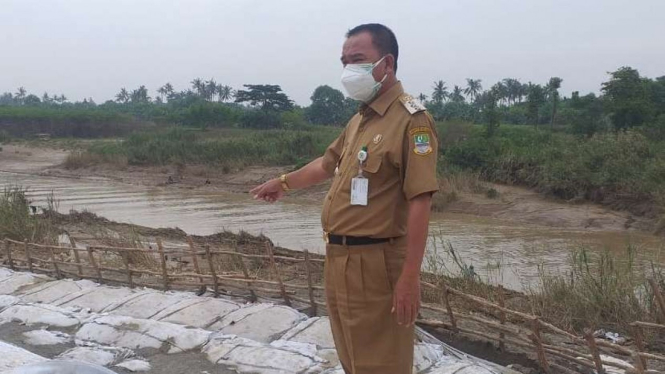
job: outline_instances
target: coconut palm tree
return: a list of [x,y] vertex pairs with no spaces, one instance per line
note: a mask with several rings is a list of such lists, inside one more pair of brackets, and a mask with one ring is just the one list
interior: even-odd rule
[[217,92],[219,101],[224,102],[229,100],[233,98],[234,94],[233,88],[227,85],[223,85],[219,84]]
[[202,97],[205,98],[206,89],[206,85],[200,78],[196,78],[191,82],[192,86],[192,87],[197,94]]
[[418,98],[419,101],[424,104],[427,102],[427,97],[428,99],[427,95],[426,95],[422,93],[420,93],[417,98]]
[[217,92],[217,88],[218,86],[214,79],[211,78],[211,79],[205,82],[205,86],[204,88],[205,94],[204,96],[206,100],[211,101],[212,101]]
[[455,85],[451,94],[450,93],[450,98],[452,102],[460,103],[465,101],[465,99],[463,95],[463,89],[457,85]]
[[172,95],[174,90],[173,89],[172,85],[169,83],[167,83],[163,86],[161,87],[156,91],[160,94],[160,98],[164,101],[163,99],[166,98],[168,99]]
[[481,82],[483,82],[479,79],[476,79],[466,78],[467,86],[464,90],[464,94],[470,97],[472,102],[476,102],[475,101],[478,96],[482,91],[482,86]]
[[551,77],[546,87],[548,95],[552,101],[551,131],[553,130],[557,111],[557,106],[559,99],[559,94],[558,89],[561,87],[562,79],[558,77]]
[[148,96],[148,92],[147,88],[143,85],[142,85],[137,89],[133,90],[130,95],[130,99],[132,103],[146,103],[150,101],[150,97]]
[[116,100],[117,102],[125,104],[129,102],[130,98],[129,92],[123,87],[117,95],[116,93]]
[[23,87],[22,86],[18,88],[17,91],[14,96],[15,99],[19,105],[22,105],[24,101],[27,94],[27,90]]
[[442,104],[444,100],[448,98],[449,94],[448,89],[445,82],[441,80],[434,82],[432,97],[433,101],[437,104]]

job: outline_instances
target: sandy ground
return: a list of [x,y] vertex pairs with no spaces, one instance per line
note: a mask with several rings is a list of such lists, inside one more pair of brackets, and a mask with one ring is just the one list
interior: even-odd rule
[[[127,184],[147,186],[159,186],[171,189],[193,189],[247,194],[250,189],[267,180],[290,170],[293,167],[249,167],[243,170],[226,173],[222,170],[200,166],[184,166],[142,167],[130,166],[123,168],[111,167],[103,165],[73,170],[65,169],[62,165],[69,151],[16,145],[3,145],[0,154],[0,171],[7,171],[77,179],[97,179],[101,177]],[[531,190],[521,187],[492,184],[491,187],[498,191],[498,197],[491,199],[482,194],[465,193],[459,194],[456,200],[446,205],[445,211],[489,217],[547,227],[617,231],[631,230],[652,231],[655,223],[645,218],[636,216],[624,211],[618,211],[599,205],[587,203],[574,203],[551,199]],[[305,190],[289,192],[287,199],[296,202],[306,204],[321,204],[330,184],[325,183]]]

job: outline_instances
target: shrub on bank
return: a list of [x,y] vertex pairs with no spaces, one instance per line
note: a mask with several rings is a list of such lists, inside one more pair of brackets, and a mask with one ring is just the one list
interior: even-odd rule
[[[629,208],[637,204],[641,213],[657,214],[657,211],[643,205],[649,203],[662,205],[665,201],[665,142],[654,141],[637,131],[597,134],[587,139],[564,133],[552,133],[522,126],[509,126],[503,125],[494,138],[483,138],[480,125],[469,128],[467,140],[442,145],[441,172],[445,173],[447,168],[454,167],[478,171],[485,179],[510,184],[524,185],[563,199],[579,199],[615,205],[620,208]],[[447,125],[440,125],[439,132],[446,134]]]
[[[335,128],[295,130],[272,130],[256,131],[233,129],[210,131],[193,131],[178,127],[158,132],[145,132],[133,134],[123,141],[94,143],[81,156],[72,156],[72,166],[90,166],[83,162],[77,164],[76,159],[84,157],[91,160],[100,157],[103,161],[117,163],[124,160],[131,165],[164,165],[177,163],[186,164],[230,165],[240,166],[254,164],[271,165],[283,165],[294,164],[320,156],[341,130]],[[84,156],[86,153],[93,156]]]
[[37,214],[37,208],[32,208],[30,202],[26,196],[26,190],[20,187],[10,187],[5,189],[0,197],[0,238],[6,238],[19,241],[28,240],[32,242],[47,242],[52,241],[57,235],[55,228],[47,218]]

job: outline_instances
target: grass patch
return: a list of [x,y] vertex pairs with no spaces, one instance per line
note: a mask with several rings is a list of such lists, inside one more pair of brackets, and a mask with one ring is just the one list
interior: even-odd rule
[[549,274],[544,268],[540,269],[540,287],[529,292],[532,307],[535,312],[556,325],[580,332],[584,327],[601,328],[628,334],[632,331],[630,323],[637,320],[656,322],[658,310],[654,300],[653,290],[648,283],[648,279],[653,279],[663,287],[664,279],[661,270],[654,265],[646,266],[636,261],[636,248],[628,246],[623,257],[607,251],[597,254],[592,253],[585,249],[574,250],[570,257],[571,271],[567,274]]
[[44,214],[37,215],[31,210],[30,202],[26,196],[27,190],[20,187],[11,187],[5,188],[0,198],[0,237],[20,241],[27,240],[31,242],[42,243],[53,243],[57,242],[58,231],[49,218],[48,212],[55,210],[57,203],[52,197],[48,199],[48,207]]
[[459,200],[461,194],[466,193],[483,194],[489,198],[498,198],[498,191],[491,187],[489,183],[483,181],[479,172],[451,168],[450,170],[439,176],[439,192],[433,195],[432,205],[432,209],[437,212],[442,212],[449,204]]
[[[512,309],[540,316],[544,320],[561,328],[581,334],[585,328],[600,329],[619,333],[624,336],[632,336],[631,323],[635,321],[658,322],[660,312],[654,298],[654,292],[648,281],[652,278],[665,291],[665,275],[659,266],[637,259],[635,247],[628,246],[622,255],[607,251],[599,253],[582,248],[573,250],[569,258],[569,271],[564,274],[559,272],[553,273],[541,266],[537,283],[528,288],[522,297],[517,298],[508,306]],[[482,297],[495,302],[499,299],[496,285],[501,283],[502,263],[488,264],[485,269],[488,275],[482,278],[474,267],[461,258],[450,243],[443,240],[441,235],[433,235],[434,250],[426,255],[423,268],[423,280],[438,285],[445,284],[468,294]],[[423,297],[425,302],[438,302],[441,295],[428,295],[425,288]],[[651,331],[646,339],[653,343],[658,336]]]
[[185,164],[228,165],[236,168],[248,165],[284,165],[300,163],[323,154],[326,148],[339,134],[341,128],[310,128],[303,130],[241,130],[237,129],[194,131],[190,129],[175,127],[160,131],[138,133],[131,135],[124,141],[105,142],[94,142],[82,154],[73,156],[70,165],[74,167],[86,166],[91,163],[104,162],[116,163],[120,160],[130,165],[158,165]]

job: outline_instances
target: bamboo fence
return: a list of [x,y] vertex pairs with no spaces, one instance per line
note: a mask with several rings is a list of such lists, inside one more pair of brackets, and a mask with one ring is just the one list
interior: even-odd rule
[[[94,280],[100,283],[122,284],[131,287],[149,287],[167,290],[211,287],[215,297],[222,293],[243,296],[254,302],[259,298],[280,299],[287,305],[291,305],[314,316],[325,306],[323,287],[315,282],[315,275],[322,279],[323,258],[314,258],[306,250],[301,257],[277,256],[271,243],[266,241],[264,254],[253,254],[210,248],[209,244],[197,247],[188,236],[188,250],[165,248],[159,239],[156,249],[128,248],[104,246],[88,246],[80,249],[72,239],[71,247],[54,246],[4,239],[4,249],[0,255],[3,265],[13,270],[23,270],[48,274],[58,279],[69,277]],[[498,343],[501,350],[509,345],[533,352],[543,372],[550,373],[555,369],[560,372],[576,372],[568,367],[582,367],[603,374],[610,367],[641,374],[651,372],[648,367],[650,361],[665,361],[665,356],[660,353],[648,351],[644,341],[644,329],[665,331],[665,325],[639,321],[632,322],[634,348],[595,338],[589,330],[580,336],[543,321],[538,316],[506,308],[501,291],[498,303],[448,287],[422,282],[423,287],[440,295],[443,305],[423,304],[421,308],[437,314],[442,319],[419,319],[418,325],[440,328],[453,332]],[[280,267],[286,264],[303,264],[306,281],[301,283],[285,281]],[[159,261],[159,268],[151,271],[131,263],[130,256],[137,253],[150,256]],[[273,280],[261,279],[250,274],[246,261],[260,261],[268,266]],[[491,311],[490,316],[457,311],[452,306],[452,298],[463,300],[483,310]],[[181,272],[168,268],[168,258],[189,258],[195,272]],[[233,272],[219,272],[217,265],[221,256],[233,259],[241,271]],[[657,283],[652,280],[651,284],[664,321],[665,317],[665,299]],[[609,355],[631,361],[633,366],[608,360],[600,354]],[[460,321],[481,325],[484,329],[462,327]],[[120,260],[121,264],[114,266],[106,259],[109,254]],[[227,288],[246,293],[242,295],[230,293]],[[207,262],[207,272],[204,265],[200,265],[200,261]],[[509,315],[511,322],[506,323]]]

